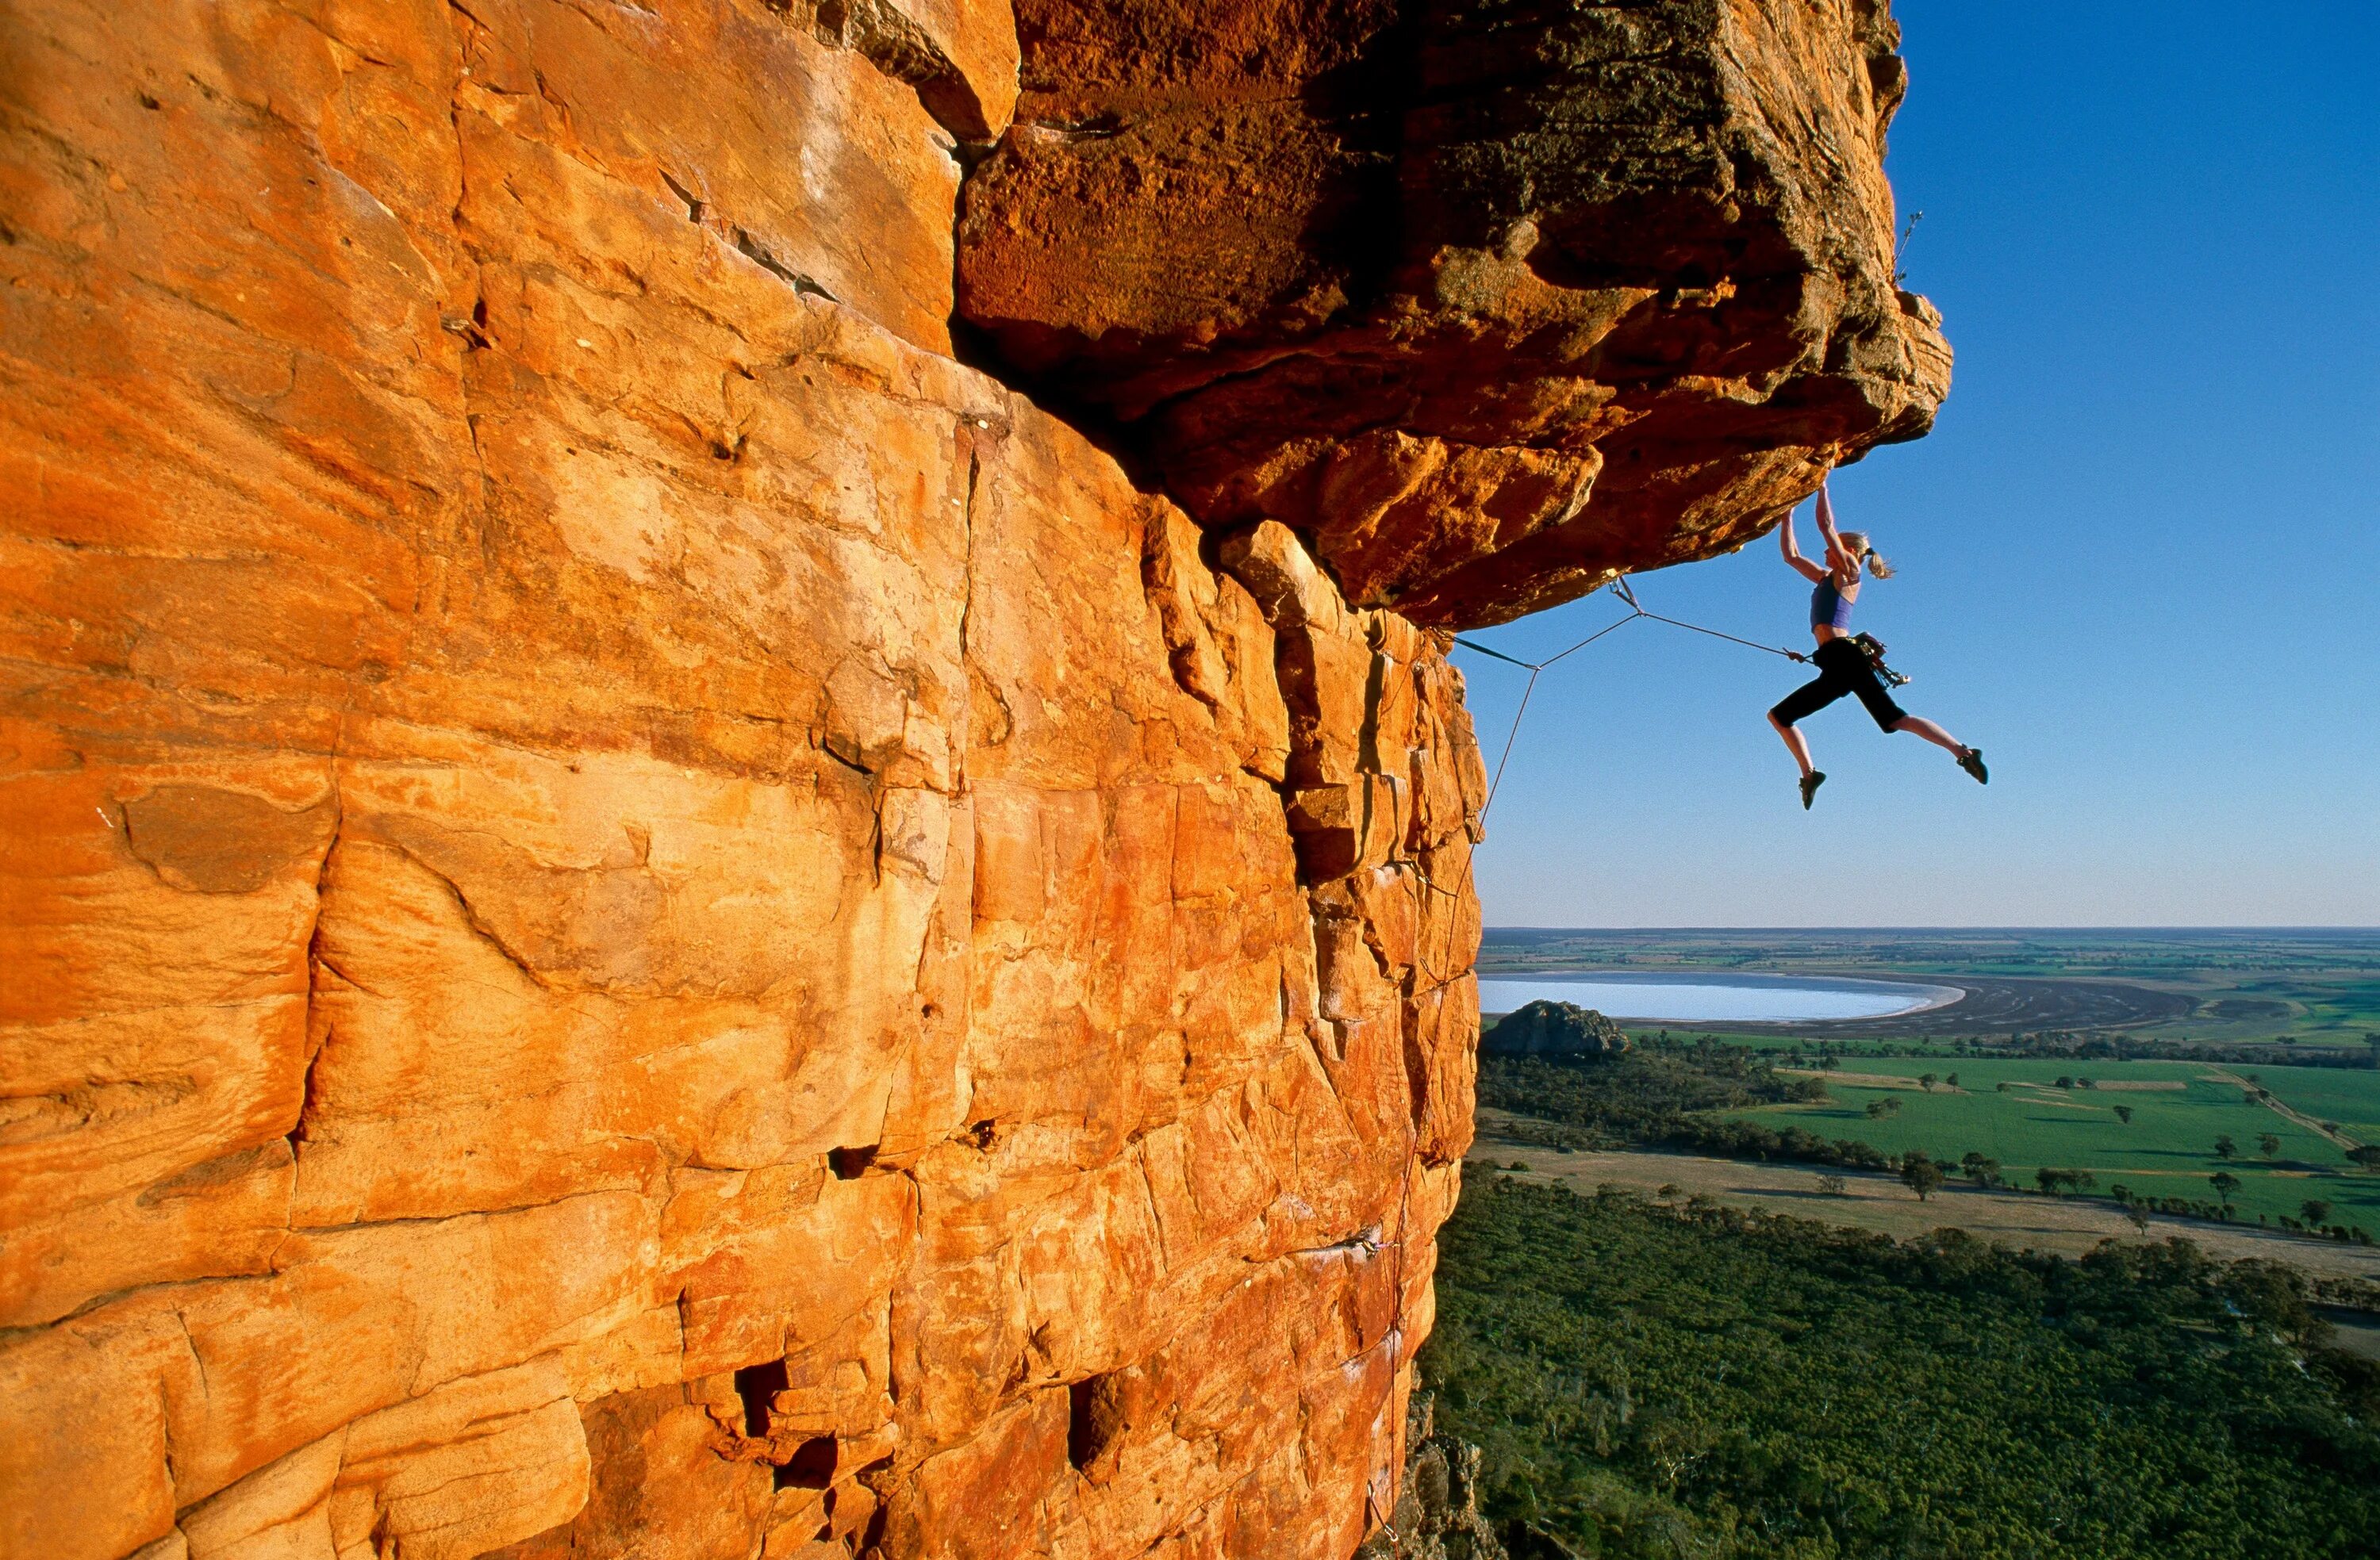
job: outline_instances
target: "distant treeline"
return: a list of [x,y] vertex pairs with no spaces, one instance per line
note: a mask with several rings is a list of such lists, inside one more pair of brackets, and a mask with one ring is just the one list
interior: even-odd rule
[[[2147,1214],[2160,1214],[2221,1223],[2245,1222],[2237,1210],[2229,1204],[2207,1200],[2172,1196],[2143,1196],[2131,1193],[2121,1184],[2111,1186],[2107,1194],[2120,1205]],[[2284,1215],[2277,1219],[2277,1226],[2287,1231],[2348,1243],[2368,1246],[2375,1244],[2372,1234],[2364,1227],[2338,1223],[2318,1223]],[[2074,1174],[2078,1172],[2046,1172],[2042,1174]],[[2057,1190],[2045,1186],[2044,1191]]]
[[1805,1051],[1798,1046],[1781,1054],[1794,1062],[1807,1055],[1822,1060],[1841,1057],[1944,1057],[2170,1061],[2223,1065],[2267,1066],[2286,1065],[2353,1070],[2380,1070],[2380,1036],[2369,1035],[2357,1046],[2307,1046],[2279,1035],[2270,1044],[2221,1044],[2144,1038],[2120,1034],[2065,1031],[2013,1032],[2005,1038],[1975,1038],[1914,1043],[1819,1042]]
[[2277,1064],[2366,1070],[2380,1069],[2380,1034],[2366,1034],[2362,1044],[2352,1047],[2307,1046],[2280,1035],[2268,1044],[2216,1044],[2089,1033],[2048,1031],[2011,1034],[2007,1042],[1992,1044],[1993,1051],[2014,1056],[2048,1056],[2125,1060],[2164,1060],[2221,1064],[2268,1065]]

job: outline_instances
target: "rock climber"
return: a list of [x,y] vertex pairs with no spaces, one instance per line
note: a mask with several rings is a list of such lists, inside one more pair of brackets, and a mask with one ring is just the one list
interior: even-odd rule
[[1881,647],[1867,636],[1849,635],[1850,617],[1865,571],[1880,580],[1893,574],[1888,561],[1874,551],[1864,532],[1838,532],[1828,493],[1822,483],[1816,502],[1816,523],[1827,550],[1823,566],[1803,557],[1797,545],[1794,521],[1790,513],[1779,531],[1783,557],[1790,566],[1814,583],[1810,618],[1816,648],[1811,659],[1820,674],[1771,708],[1768,718],[1801,768],[1800,793],[1806,811],[1827,777],[1814,767],[1806,740],[1796,728],[1797,721],[1848,695],[1856,696],[1883,731],[1912,732],[1952,754],[1960,767],[1982,784],[1989,780],[1981,751],[1963,744],[1936,722],[1904,712],[1891,697],[1881,671]]

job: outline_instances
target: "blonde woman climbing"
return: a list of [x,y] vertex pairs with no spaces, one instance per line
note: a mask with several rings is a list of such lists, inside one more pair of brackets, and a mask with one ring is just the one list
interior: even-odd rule
[[1820,674],[1772,707],[1767,718],[1801,767],[1800,795],[1806,811],[1827,776],[1815,768],[1806,741],[1796,722],[1846,695],[1856,696],[1883,731],[1912,733],[1953,754],[1960,767],[1979,782],[1989,780],[1981,750],[1964,745],[1936,722],[1904,712],[1891,697],[1881,671],[1881,647],[1866,635],[1852,636],[1848,628],[1864,574],[1888,579],[1893,572],[1862,531],[1838,532],[1828,492],[1822,484],[1816,502],[1816,524],[1827,549],[1823,567],[1801,554],[1791,513],[1778,532],[1785,562],[1812,582],[1811,623],[1816,647],[1811,659]]

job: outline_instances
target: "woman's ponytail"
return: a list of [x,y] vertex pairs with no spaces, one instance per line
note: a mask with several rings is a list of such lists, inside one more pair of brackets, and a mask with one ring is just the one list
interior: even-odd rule
[[1855,564],[1864,564],[1876,578],[1890,578],[1895,573],[1888,562],[1870,546],[1868,535],[1864,531],[1848,531],[1840,533],[1837,539],[1840,549]]

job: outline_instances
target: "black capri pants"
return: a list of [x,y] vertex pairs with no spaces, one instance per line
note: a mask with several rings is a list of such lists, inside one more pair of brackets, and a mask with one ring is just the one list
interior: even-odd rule
[[1791,727],[1803,718],[1849,695],[1856,696],[1880,728],[1889,732],[1907,713],[1894,702],[1882,680],[1864,652],[1848,639],[1839,638],[1819,645],[1811,659],[1820,674],[1773,707],[1769,713],[1780,725]]

